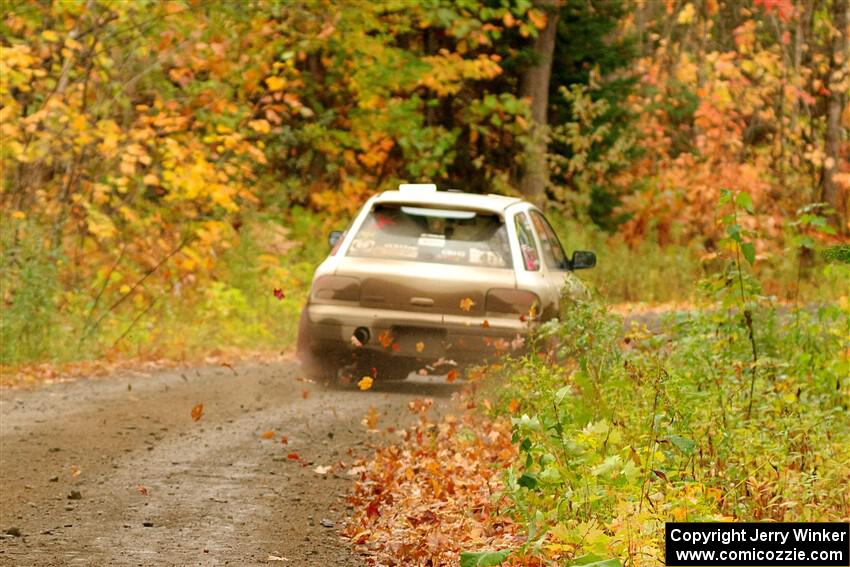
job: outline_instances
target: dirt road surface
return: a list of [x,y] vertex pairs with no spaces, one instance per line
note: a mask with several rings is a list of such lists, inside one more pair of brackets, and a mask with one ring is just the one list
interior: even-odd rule
[[[409,425],[415,419],[405,407],[413,398],[432,397],[436,406],[447,407],[455,387],[436,377],[417,377],[405,382],[376,383],[371,391],[361,392],[354,386],[329,389],[301,381],[294,361],[121,375],[49,385],[31,391],[3,389],[0,404],[0,565],[30,566],[75,565],[275,565],[360,566],[363,559],[352,555],[339,533],[348,512],[344,498],[352,482],[345,469],[320,475],[314,469],[343,461],[350,466],[354,456],[368,454],[370,444],[390,441],[393,433],[368,433],[361,422],[372,405],[379,415],[379,429]],[[190,416],[193,406],[204,403],[203,415],[196,423]],[[275,433],[274,439],[263,438],[269,430]],[[296,452],[301,460],[287,458]]]

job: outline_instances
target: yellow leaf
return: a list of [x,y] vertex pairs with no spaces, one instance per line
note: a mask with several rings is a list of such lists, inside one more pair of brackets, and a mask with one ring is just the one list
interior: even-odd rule
[[691,23],[695,20],[696,14],[695,6],[691,3],[687,3],[684,7],[679,13],[677,19],[677,23],[681,25],[686,25]]
[[26,218],[26,214],[23,212],[18,210],[12,213],[12,218],[18,220],[22,220]]
[[70,123],[70,127],[74,130],[80,132],[84,131],[88,127],[88,123],[86,120],[85,116],[81,114],[77,114]]
[[158,177],[154,173],[150,173],[145,175],[143,179],[144,184],[152,186],[158,186],[160,182]]
[[283,90],[285,85],[285,81],[281,78],[276,76],[272,76],[265,79],[265,81],[270,91],[274,92]]
[[50,42],[58,42],[59,38],[58,34],[52,30],[44,30],[41,35],[44,40]]
[[259,119],[257,120],[253,120],[249,121],[249,126],[254,130],[260,133],[268,133],[270,130],[270,125],[268,121],[264,119]]
[[546,26],[547,18],[546,14],[536,10],[532,9],[527,14],[529,19],[534,26],[538,29],[542,29]]
[[360,390],[364,391],[368,390],[372,387],[373,383],[373,379],[368,376],[363,376],[359,382],[357,383]]
[[125,284],[121,286],[120,290],[119,290],[122,295],[125,295],[130,292],[130,286]]
[[425,346],[424,342],[421,341],[416,343],[416,351],[419,353],[423,352],[425,347]]
[[463,298],[459,304],[460,309],[464,311],[469,312],[476,303],[470,298]]

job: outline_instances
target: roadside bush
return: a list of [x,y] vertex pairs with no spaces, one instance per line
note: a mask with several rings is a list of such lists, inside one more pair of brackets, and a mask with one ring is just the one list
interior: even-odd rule
[[506,489],[514,503],[511,513],[527,527],[526,553],[569,560],[585,554],[619,558],[632,565],[657,564],[665,521],[760,520],[792,521],[848,519],[850,507],[846,494],[850,454],[850,300],[845,296],[837,303],[792,310],[777,308],[769,299],[758,295],[759,283],[733,268],[703,282],[697,310],[670,315],[659,333],[638,324],[627,325],[598,302],[572,304],[560,319],[543,324],[531,353],[491,370],[483,388],[495,400],[494,413],[510,416],[519,455],[506,477]]

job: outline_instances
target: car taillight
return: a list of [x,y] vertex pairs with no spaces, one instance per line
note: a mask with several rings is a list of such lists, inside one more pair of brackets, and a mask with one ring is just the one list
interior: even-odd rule
[[490,289],[487,294],[486,299],[486,312],[517,314],[526,316],[530,318],[535,318],[540,312],[540,302],[539,298],[535,293],[527,291],[514,289]]
[[315,280],[313,287],[313,297],[317,299],[328,299],[348,301],[359,301],[360,295],[360,283],[359,279],[353,277],[339,276],[323,276]]

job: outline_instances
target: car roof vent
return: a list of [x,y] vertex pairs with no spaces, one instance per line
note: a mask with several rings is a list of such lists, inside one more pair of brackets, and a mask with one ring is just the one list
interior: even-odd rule
[[436,184],[403,183],[399,185],[399,192],[436,192],[437,188]]

